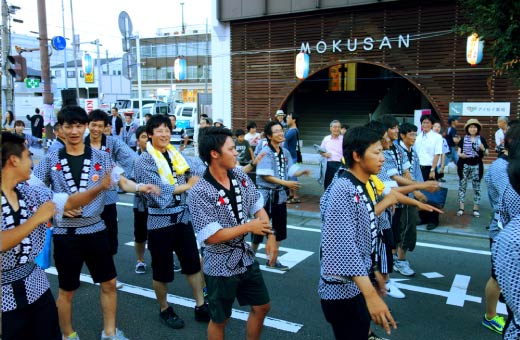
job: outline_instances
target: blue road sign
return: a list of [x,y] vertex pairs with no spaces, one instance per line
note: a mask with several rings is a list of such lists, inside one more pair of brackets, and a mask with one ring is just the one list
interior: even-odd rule
[[54,49],[60,51],[65,49],[66,47],[66,40],[64,37],[60,36],[56,36],[51,39],[51,44]]

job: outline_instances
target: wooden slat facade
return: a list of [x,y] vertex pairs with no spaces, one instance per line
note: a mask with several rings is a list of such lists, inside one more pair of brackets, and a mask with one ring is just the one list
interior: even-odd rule
[[[294,76],[294,62],[302,42],[309,42],[312,48],[310,74],[341,62],[354,62],[375,64],[395,72],[410,81],[429,101],[439,117],[446,123],[450,102],[467,102],[471,101],[488,102],[511,102],[511,115],[516,117],[520,111],[520,89],[507,79],[494,77],[489,65],[489,56],[484,52],[484,61],[475,68],[466,63],[466,37],[451,32],[452,28],[463,21],[461,11],[456,1],[398,1],[360,7],[353,7],[231,22],[232,78],[232,128],[245,127],[247,121],[254,120],[261,127],[279,108],[283,107],[291,93],[302,82]],[[383,36],[396,39],[400,34],[411,36],[409,48],[399,48],[365,51],[362,47],[350,53],[344,45],[348,39],[371,37],[379,41]],[[490,141],[496,128],[496,117],[479,117],[484,125],[483,134]],[[325,53],[319,55],[313,47],[321,39],[330,46]],[[343,52],[332,53],[332,40],[343,40]],[[490,89],[486,83],[491,76]],[[471,117],[463,117],[462,122]]]

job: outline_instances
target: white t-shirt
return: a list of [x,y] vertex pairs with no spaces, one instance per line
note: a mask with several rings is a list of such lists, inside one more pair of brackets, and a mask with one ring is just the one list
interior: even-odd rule
[[502,142],[505,138],[505,135],[503,130],[502,129],[498,129],[495,134],[495,139],[496,147],[500,146]]
[[258,133],[250,134],[252,133],[246,133],[244,137],[249,143],[252,147],[257,146],[258,142],[260,139],[260,133],[256,132]]
[[414,146],[419,157],[419,162],[421,166],[432,166],[434,157],[436,155],[440,155],[443,153],[442,150],[443,139],[441,135],[431,130],[427,133],[419,132]]

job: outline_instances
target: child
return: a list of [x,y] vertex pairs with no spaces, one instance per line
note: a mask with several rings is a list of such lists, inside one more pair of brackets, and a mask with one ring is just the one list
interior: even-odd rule
[[235,133],[236,139],[235,146],[238,153],[237,160],[242,167],[250,163],[254,157],[253,155],[253,151],[251,147],[249,142],[245,138],[245,131],[241,129],[237,129]]

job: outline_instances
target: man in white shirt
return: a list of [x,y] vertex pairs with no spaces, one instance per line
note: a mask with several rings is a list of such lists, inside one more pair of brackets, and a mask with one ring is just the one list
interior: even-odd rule
[[504,144],[505,134],[507,130],[508,124],[508,117],[504,116],[503,117],[499,117],[497,120],[497,124],[499,128],[495,133],[495,140],[496,150],[498,154],[499,154],[503,153],[504,149]]
[[[440,157],[442,154],[442,136],[431,129],[436,120],[430,115],[423,115],[420,119],[422,132],[419,132],[415,143],[415,148],[418,155],[422,176],[425,181],[429,179],[435,180],[435,168],[431,165],[438,164]],[[439,222],[439,214],[435,212],[427,212],[421,211],[419,214],[421,221],[427,225],[426,230],[432,230],[438,226]]]

